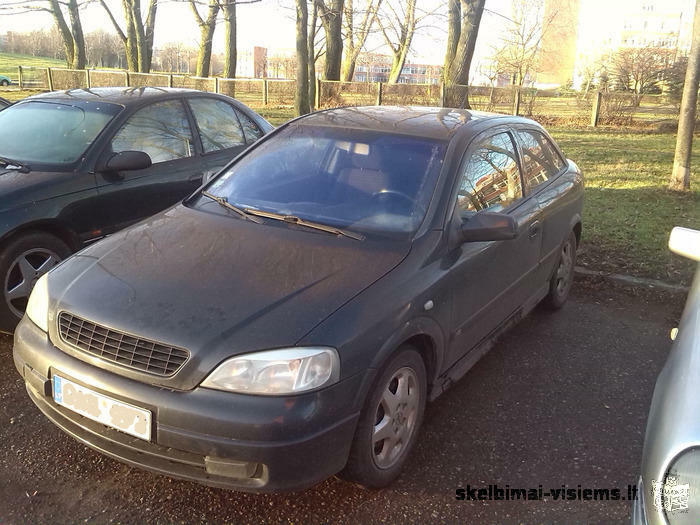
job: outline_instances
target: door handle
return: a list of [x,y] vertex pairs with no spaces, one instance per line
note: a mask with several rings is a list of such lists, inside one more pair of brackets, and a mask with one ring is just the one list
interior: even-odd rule
[[192,175],[188,178],[188,181],[197,181],[202,179],[203,177],[203,173],[199,172]]
[[541,230],[541,222],[537,220],[536,219],[529,227],[528,234],[530,239],[537,237],[539,234]]

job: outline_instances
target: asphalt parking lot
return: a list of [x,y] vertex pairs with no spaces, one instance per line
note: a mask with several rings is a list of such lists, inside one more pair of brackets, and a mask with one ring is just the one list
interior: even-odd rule
[[454,494],[457,487],[494,485],[526,488],[559,487],[621,488],[636,483],[647,413],[655,379],[670,347],[668,332],[676,324],[684,298],[609,289],[599,283],[579,284],[566,307],[556,314],[537,310],[506,335],[458,384],[429,406],[419,443],[402,476],[391,488],[370,492],[334,478],[302,493],[279,495],[253,495],[213,489],[140,471],[96,454],[55,429],[30,402],[11,360],[11,337],[0,335],[0,523],[79,522],[337,523],[455,523],[620,523],[629,522],[630,501],[457,501]]

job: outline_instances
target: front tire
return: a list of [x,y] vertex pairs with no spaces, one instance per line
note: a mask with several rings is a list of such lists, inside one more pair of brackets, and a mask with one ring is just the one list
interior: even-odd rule
[[576,261],[576,256],[577,240],[574,232],[572,231],[566,241],[562,244],[556,269],[550,280],[548,295],[543,299],[543,304],[548,308],[554,310],[562,308],[569,296],[574,277],[574,269]]
[[424,413],[426,403],[427,383],[425,366],[421,357],[415,348],[405,345],[387,364],[375,382],[360,416],[347,464],[339,476],[369,488],[380,488],[389,484],[399,475],[408,455],[415,444]]
[[0,83],[3,87],[9,86],[9,81],[5,80],[2,80]]
[[36,280],[72,253],[70,248],[61,240],[49,234],[41,232],[31,232],[17,237],[8,243],[0,253],[0,281],[3,285],[3,295],[0,304],[0,330],[7,332],[12,332],[24,313],[29,296]]

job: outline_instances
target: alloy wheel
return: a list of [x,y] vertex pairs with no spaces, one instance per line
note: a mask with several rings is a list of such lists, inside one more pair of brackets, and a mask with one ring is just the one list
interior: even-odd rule
[[571,280],[571,276],[573,271],[573,247],[571,241],[567,241],[562,248],[561,253],[560,262],[556,274],[556,291],[560,296],[566,293]]
[[20,319],[24,314],[29,296],[37,280],[62,260],[60,257],[51,250],[44,248],[33,248],[22,253],[13,261],[5,278],[4,294],[6,302],[9,308]]
[[391,377],[385,387],[375,412],[375,420],[372,436],[372,446],[373,460],[378,468],[387,469],[395,465],[409,445],[416,427],[420,400],[419,383],[416,373],[412,368],[404,367],[396,371]]

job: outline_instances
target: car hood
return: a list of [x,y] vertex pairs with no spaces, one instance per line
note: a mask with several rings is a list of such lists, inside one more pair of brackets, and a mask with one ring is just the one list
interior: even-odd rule
[[75,172],[68,171],[64,172],[54,172],[35,170],[26,173],[15,170],[9,170],[2,167],[0,171],[0,211],[3,211],[16,208],[31,202],[36,202],[51,198],[55,196],[90,188],[95,186],[94,177],[90,175],[76,176]]
[[[180,205],[87,248],[52,271],[49,282],[53,316],[64,311],[116,330],[187,349],[192,356],[179,373],[169,379],[150,381],[182,389],[195,387],[221,360],[246,352],[293,345],[334,311],[397,265],[408,253],[411,243],[400,241],[360,241],[278,223],[260,224],[233,217],[213,204],[212,212],[196,210]],[[117,373],[143,379],[143,373],[106,365]],[[54,321],[50,328],[53,341],[65,350],[72,351],[59,339]]]

